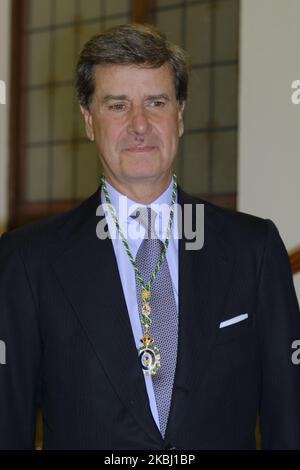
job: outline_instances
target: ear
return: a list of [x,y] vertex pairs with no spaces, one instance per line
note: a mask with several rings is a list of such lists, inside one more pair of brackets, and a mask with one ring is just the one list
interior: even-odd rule
[[184,130],[183,114],[185,107],[185,102],[182,102],[182,103],[178,105],[178,114],[179,132],[179,137],[183,136]]
[[87,136],[91,141],[94,141],[93,121],[92,113],[86,108],[81,105],[80,104],[80,109],[84,119],[85,124],[85,128]]

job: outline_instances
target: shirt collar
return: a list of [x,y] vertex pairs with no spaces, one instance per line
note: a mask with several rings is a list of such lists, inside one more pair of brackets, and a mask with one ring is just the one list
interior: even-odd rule
[[[158,230],[160,238],[165,238],[168,224],[168,217],[163,217],[162,212],[157,210],[157,206],[163,205],[166,207],[170,208],[171,204],[173,187],[174,182],[173,177],[167,189],[153,202],[147,205],[138,203],[125,196],[106,181],[106,185],[110,200],[113,207],[121,228],[133,222],[133,219],[129,216],[136,211],[138,207],[151,207],[154,211],[158,213]],[[102,190],[101,192],[101,197],[102,203],[106,203],[105,196]],[[177,201],[177,195],[176,193],[175,204]]]

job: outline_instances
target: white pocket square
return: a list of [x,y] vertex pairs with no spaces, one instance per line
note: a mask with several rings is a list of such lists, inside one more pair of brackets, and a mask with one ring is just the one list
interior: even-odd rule
[[242,321],[248,318],[248,314],[246,313],[231,318],[227,320],[220,323],[219,328],[223,328],[231,325]]

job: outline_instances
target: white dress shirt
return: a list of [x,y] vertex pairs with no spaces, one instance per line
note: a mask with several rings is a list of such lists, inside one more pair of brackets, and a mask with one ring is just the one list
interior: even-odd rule
[[[158,213],[155,222],[155,231],[160,240],[165,241],[171,203],[173,186],[173,177],[170,185],[160,197],[148,205],[140,204],[127,198],[119,192],[106,181],[106,186],[112,205],[133,257],[135,259],[139,247],[143,240],[145,233],[145,228],[137,221],[129,216],[139,207],[150,207]],[[143,335],[142,326],[140,320],[136,292],[136,286],[135,273],[123,243],[116,229],[115,223],[106,204],[105,195],[101,190],[101,200],[108,225],[109,232],[112,239],[115,254],[125,298],[128,312],[137,349],[143,345],[140,341]],[[177,206],[175,205],[174,216],[171,229],[169,245],[167,249],[166,256],[171,276],[173,289],[177,310],[178,312],[178,240],[177,217]],[[144,376],[147,391],[152,414],[158,428],[160,429],[159,422],[158,413],[151,376]],[[158,211],[156,205],[164,204],[164,212]],[[177,194],[176,194],[175,204],[177,202]],[[145,280],[146,284],[149,279]]]

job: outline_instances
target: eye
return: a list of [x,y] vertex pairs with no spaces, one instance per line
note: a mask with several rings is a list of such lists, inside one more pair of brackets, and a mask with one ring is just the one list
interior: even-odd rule
[[116,111],[122,111],[126,109],[126,104],[124,103],[116,103],[109,105],[109,110]]
[[156,108],[160,107],[164,107],[166,103],[164,101],[160,100],[154,100],[150,102],[150,106]]

